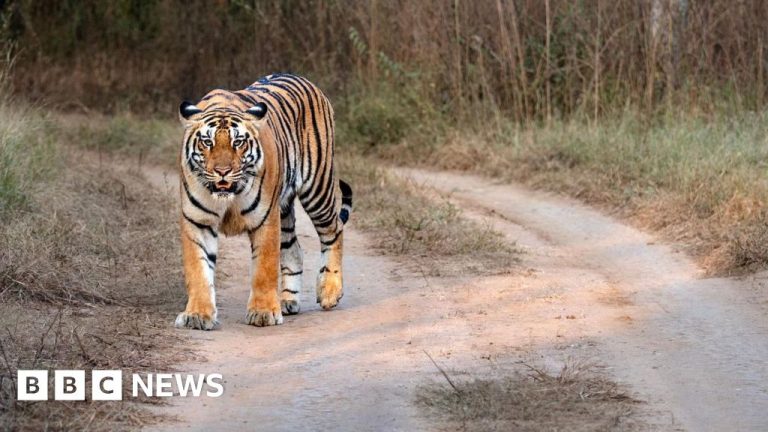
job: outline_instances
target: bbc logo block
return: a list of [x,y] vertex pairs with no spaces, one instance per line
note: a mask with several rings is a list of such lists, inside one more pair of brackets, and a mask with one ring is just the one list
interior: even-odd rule
[[48,370],[18,370],[17,400],[22,401],[43,401],[48,399]]
[[122,370],[93,370],[91,378],[92,400],[99,401],[113,401],[122,400]]
[[81,370],[56,370],[54,373],[54,400],[81,401],[85,400],[85,371]]

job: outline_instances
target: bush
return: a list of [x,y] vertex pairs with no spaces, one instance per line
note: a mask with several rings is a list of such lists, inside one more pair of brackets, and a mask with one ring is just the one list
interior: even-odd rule
[[387,86],[371,91],[353,91],[342,101],[339,110],[339,135],[341,141],[351,143],[364,147],[375,147],[400,142],[413,128],[419,118],[418,110],[405,92]]

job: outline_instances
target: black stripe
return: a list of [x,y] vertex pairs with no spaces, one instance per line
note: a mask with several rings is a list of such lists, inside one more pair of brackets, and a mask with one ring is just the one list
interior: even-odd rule
[[[322,156],[319,150],[321,144],[320,137],[314,112],[315,110],[311,92],[298,77],[290,76],[285,76],[283,82],[289,83],[296,88],[296,91],[300,96],[297,102],[302,111],[302,126],[304,131],[313,131],[316,139],[317,155],[318,160],[313,161],[312,157],[312,153],[309,148],[309,143],[310,137],[308,133],[305,145],[304,157],[306,155],[306,163],[307,173],[302,172],[302,176],[306,179],[310,179],[316,176],[317,172],[312,168],[319,168],[314,166]],[[312,125],[307,124],[307,117],[311,117]],[[309,108],[306,113],[304,110],[305,106]],[[313,126],[314,130],[311,129]]]
[[[330,188],[326,187],[328,185],[319,185],[323,188],[320,190],[312,190],[309,196],[307,196],[308,199],[302,203],[307,213],[311,215],[316,214],[321,207],[327,206],[328,202],[331,201],[329,196]],[[314,199],[314,203],[312,202]]]
[[297,294],[300,292],[296,290],[293,290],[285,288],[281,290],[283,291],[281,292],[288,292],[293,294]]
[[214,238],[218,237],[218,235],[214,229],[211,226],[195,221],[183,212],[182,213],[183,215],[186,220],[199,229],[204,230],[208,230]]
[[252,96],[245,94],[237,92],[236,91],[235,95],[244,102],[252,105],[256,104],[256,100]]
[[342,180],[339,180],[339,184],[342,195],[342,203],[351,206],[352,204],[353,194],[352,189],[349,184],[348,184]]
[[326,228],[333,224],[334,220],[335,222],[334,214],[332,213],[328,215],[323,219],[313,220],[313,224],[315,228]]
[[281,249],[288,249],[294,245],[295,242],[296,244],[297,238],[295,235],[293,238],[287,241],[283,242],[281,242],[281,246],[280,244]]
[[203,259],[207,259],[208,263],[209,261],[209,266],[213,268],[213,265],[215,265],[217,260],[217,255],[209,252],[208,251],[203,244],[189,236],[187,236],[190,240],[191,241],[197,245],[203,252],[205,256]]
[[290,96],[294,99],[294,102],[299,102],[303,99],[301,89],[299,85],[295,81],[286,78],[282,79],[276,79],[269,81],[268,85],[280,88],[288,92]]
[[262,219],[255,227],[251,228],[248,229],[249,234],[251,233],[255,233],[264,224],[268,217],[271,212],[274,205],[270,205],[270,206]]
[[[281,109],[285,116],[288,117],[288,110],[290,110],[291,114],[290,118],[295,122],[298,119],[296,111],[294,109],[288,102],[282,94],[278,93],[270,93],[270,96],[274,97]],[[289,88],[284,90],[290,94]],[[278,85],[278,87],[283,87]]]
[[248,208],[241,210],[241,215],[245,215],[255,210],[258,205],[259,205],[261,197],[262,188],[264,183],[264,179],[262,179],[259,185],[259,189],[256,197],[252,203],[250,204]]
[[332,210],[336,202],[334,195],[334,191],[332,187],[327,187],[320,191],[320,195],[315,195],[308,201],[316,200],[315,203],[305,207],[306,212],[314,219],[316,216],[325,214]]
[[[318,166],[314,167],[316,168],[314,175],[315,178],[320,169],[325,167],[321,160],[322,156],[322,142],[318,125],[315,106],[315,102],[313,99],[313,93],[299,81],[299,83],[307,93],[306,103],[307,102],[309,106],[309,116],[312,123],[312,127],[316,142],[315,141],[317,159],[315,162]],[[321,184],[324,180],[325,176],[325,168],[321,174]],[[310,169],[310,177],[314,177],[313,176]]]
[[191,193],[188,187],[186,180],[183,179],[182,182],[187,196],[191,204],[192,204],[199,209],[204,212],[213,215],[217,217],[220,216],[215,212],[208,209],[199,202]]
[[339,231],[333,238],[332,240],[328,241],[322,241],[321,239],[321,244],[324,245],[329,246],[334,244],[338,239],[342,232],[343,231]]
[[[280,186],[280,182],[276,182],[275,187],[272,192],[273,199],[263,217],[261,221],[254,227],[248,229],[249,234],[254,232],[261,228],[261,226],[265,223],[274,207],[280,205],[277,203],[278,193],[278,187]],[[261,184],[260,189],[259,194],[261,191]]]

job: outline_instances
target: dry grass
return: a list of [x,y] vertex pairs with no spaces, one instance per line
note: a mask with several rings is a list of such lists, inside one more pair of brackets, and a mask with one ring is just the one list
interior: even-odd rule
[[576,365],[565,367],[555,376],[541,369],[531,368],[529,373],[514,373],[501,378],[472,380],[450,384],[445,381],[422,386],[417,391],[416,402],[426,416],[437,421],[441,430],[457,430],[473,432],[488,431],[626,431],[647,430],[647,426],[633,415],[638,402],[629,396],[615,383],[595,373],[588,367]]
[[[104,306],[85,308],[29,302],[13,302],[2,305],[3,336],[0,340],[0,382],[0,430],[133,430],[143,425],[156,423],[162,419],[137,402],[158,403],[156,399],[134,399],[128,396],[131,387],[130,374],[173,370],[174,364],[187,357],[177,336],[170,332],[168,316],[161,316],[154,308],[137,308]],[[25,402],[16,401],[16,373],[17,369],[121,369],[123,373],[124,402],[67,402],[59,401]]]
[[339,160],[341,175],[355,188],[355,210],[353,214],[355,226],[370,231],[376,236],[380,249],[387,253],[408,257],[422,270],[431,275],[482,274],[508,272],[517,261],[516,256],[519,252],[491,227],[474,222],[462,217],[460,210],[447,201],[438,201],[427,195],[420,186],[388,173],[369,159],[347,155]]
[[[51,139],[52,125],[48,117],[40,112],[18,104],[12,104],[0,96],[0,216],[12,210],[26,206],[29,198],[35,191],[39,190],[40,179],[48,178],[55,167],[56,152]],[[0,82],[0,92],[2,89],[2,82]]]
[[447,128],[438,118],[433,129],[413,132],[398,142],[366,149],[369,154],[391,162],[420,165],[474,172],[490,177],[522,182],[533,187],[558,191],[615,212],[641,227],[659,232],[666,238],[681,244],[715,274],[734,274],[765,268],[768,264],[768,247],[761,239],[768,237],[768,186],[765,161],[768,155],[768,116],[765,112],[715,116],[674,115],[649,122],[630,111],[596,124],[578,120],[520,127],[500,118],[480,129],[469,126],[465,129]]
[[97,113],[81,114],[56,114],[52,120],[62,139],[68,143],[98,153],[118,154],[127,158],[139,165],[146,162],[156,165],[169,165],[175,162],[178,155],[178,144],[182,136],[181,127],[177,120],[158,116],[147,118],[139,117],[126,112],[110,116]]
[[170,324],[183,292],[175,215],[170,198],[152,188],[136,173],[104,156],[102,162],[53,140],[62,136],[51,120],[34,111],[14,110],[27,114],[0,120],[0,145],[4,149],[2,167],[5,177],[13,180],[2,183],[3,215],[0,231],[0,335],[0,430],[121,430],[159,420],[142,405],[127,401],[118,403],[78,402],[16,402],[16,370],[21,369],[123,369],[126,381],[132,372],[168,370],[186,354]]
[[32,197],[31,209],[16,214],[9,218],[0,231],[0,242],[6,246],[0,252],[0,275],[2,282],[0,297],[3,301],[16,301],[36,300],[54,304],[62,303],[71,305],[96,304],[132,305],[155,304],[178,288],[181,279],[176,251],[178,251],[176,221],[170,198],[159,192],[150,190],[137,173],[124,170],[117,170],[110,164],[101,165],[98,161],[86,161],[84,155],[73,155],[69,157],[76,167],[60,169],[55,183]]

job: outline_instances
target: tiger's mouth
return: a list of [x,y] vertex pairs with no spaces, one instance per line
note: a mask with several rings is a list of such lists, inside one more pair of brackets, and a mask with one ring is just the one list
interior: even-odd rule
[[237,183],[222,179],[216,182],[212,182],[208,184],[208,188],[210,192],[217,195],[224,196],[235,193],[237,187]]

